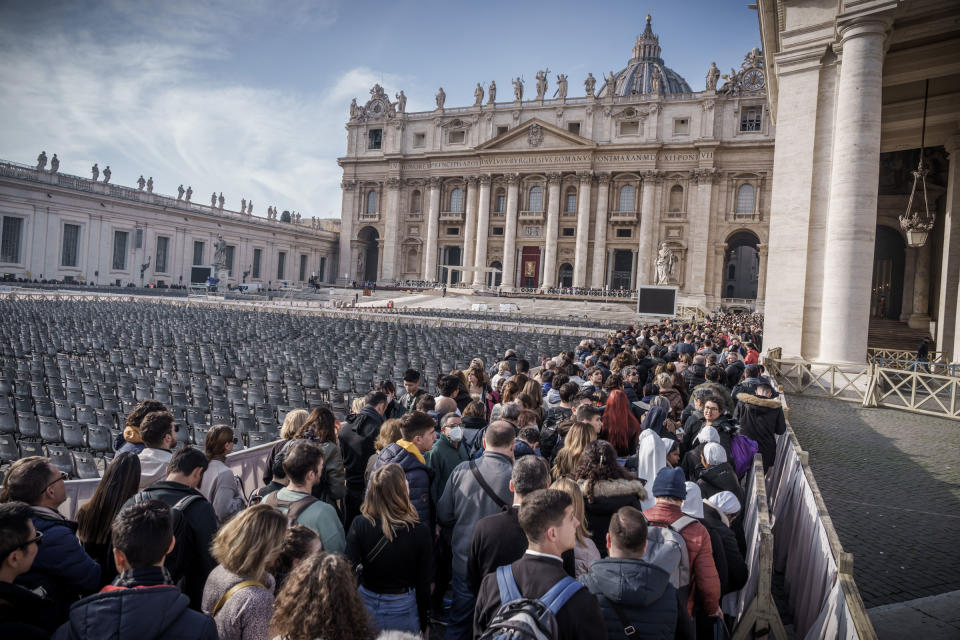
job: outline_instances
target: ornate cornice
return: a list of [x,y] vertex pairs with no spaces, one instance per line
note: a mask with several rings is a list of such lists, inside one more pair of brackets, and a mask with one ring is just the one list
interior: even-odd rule
[[492,176],[488,174],[483,174],[477,177],[478,181],[481,186],[487,186],[491,184],[492,180]]
[[520,173],[509,173],[504,175],[505,181],[510,185],[515,185],[519,184],[520,178]]

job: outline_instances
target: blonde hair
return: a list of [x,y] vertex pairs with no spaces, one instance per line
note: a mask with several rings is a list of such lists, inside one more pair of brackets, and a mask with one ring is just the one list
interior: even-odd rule
[[261,580],[266,572],[269,565],[281,550],[287,531],[287,519],[284,514],[269,505],[259,504],[243,510],[226,523],[217,533],[211,545],[211,552],[214,558],[229,571],[242,577]]
[[389,445],[394,443],[401,438],[400,424],[401,420],[397,418],[391,418],[382,423],[377,437],[375,441],[374,446],[376,451],[381,451]]
[[361,515],[376,526],[376,520],[380,518],[380,524],[384,537],[389,541],[393,541],[397,527],[412,528],[419,522],[419,517],[409,498],[409,492],[403,469],[397,463],[389,463],[374,471],[371,475],[364,500],[360,509]]
[[656,384],[662,389],[669,389],[674,387],[674,382],[673,377],[669,372],[664,372],[657,375],[656,380]]
[[593,535],[586,527],[585,505],[583,495],[579,485],[570,478],[564,477],[554,481],[549,488],[563,491],[572,497],[574,515],[579,522],[576,532],[577,545],[586,545],[586,540]]
[[582,454],[587,445],[597,439],[596,431],[592,425],[582,422],[573,422],[564,441],[564,445],[556,455],[553,471],[553,479],[557,480],[572,474],[578,465]]
[[305,409],[297,409],[288,413],[285,417],[280,433],[281,437],[285,440],[290,440],[298,438],[302,429],[308,418],[309,414]]
[[351,413],[360,413],[363,409],[365,405],[365,400],[364,396],[359,396],[351,402]]

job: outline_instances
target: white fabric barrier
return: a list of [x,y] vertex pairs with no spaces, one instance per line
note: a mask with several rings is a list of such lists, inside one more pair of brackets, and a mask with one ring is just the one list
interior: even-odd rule
[[[226,463],[240,479],[244,495],[247,498],[253,491],[263,485],[262,478],[267,464],[269,453],[275,443],[271,442],[251,448],[238,451],[227,456]],[[59,510],[66,518],[75,519],[76,513],[80,506],[92,497],[99,483],[97,478],[87,480],[71,480],[66,482],[66,500]]]

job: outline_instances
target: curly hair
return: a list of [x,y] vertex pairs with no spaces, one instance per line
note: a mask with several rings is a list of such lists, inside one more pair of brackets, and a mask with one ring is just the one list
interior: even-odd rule
[[585,447],[579,459],[579,463],[573,473],[573,479],[581,483],[584,488],[584,496],[589,503],[594,501],[594,488],[597,483],[605,480],[634,479],[633,475],[624,468],[620,466],[617,460],[617,452],[607,440],[595,440]]
[[300,562],[294,569],[276,598],[274,612],[270,622],[270,637],[278,636],[286,640],[313,640],[320,637],[326,640],[372,640],[378,633],[357,590],[357,586],[349,560],[340,554],[319,551]]

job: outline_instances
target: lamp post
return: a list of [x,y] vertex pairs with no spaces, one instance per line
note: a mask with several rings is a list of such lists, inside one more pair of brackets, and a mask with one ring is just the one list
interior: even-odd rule
[[917,169],[912,172],[914,179],[906,211],[899,219],[901,226],[905,233],[908,246],[918,248],[925,245],[935,222],[935,214],[930,213],[925,179],[929,172],[924,163],[925,126],[929,85],[929,79],[927,79],[925,85],[921,138],[920,157]]

